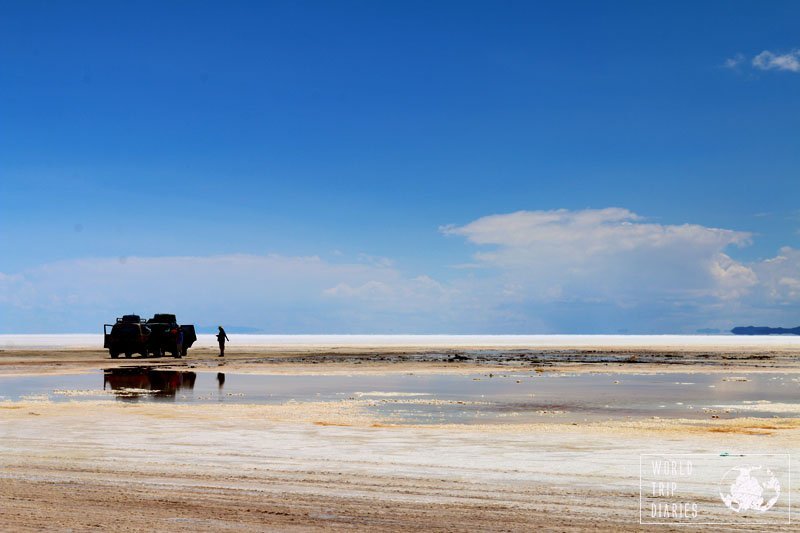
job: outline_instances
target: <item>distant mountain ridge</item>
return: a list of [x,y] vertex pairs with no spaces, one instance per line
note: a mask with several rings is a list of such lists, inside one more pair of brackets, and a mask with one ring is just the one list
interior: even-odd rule
[[800,335],[800,327],[790,328],[783,328],[779,327],[777,328],[762,326],[748,326],[744,327],[736,327],[731,330],[732,333],[738,335],[778,335],[787,334]]

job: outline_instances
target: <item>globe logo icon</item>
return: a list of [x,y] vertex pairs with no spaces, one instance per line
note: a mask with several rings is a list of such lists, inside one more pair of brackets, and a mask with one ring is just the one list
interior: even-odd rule
[[781,494],[781,487],[779,481],[770,469],[762,470],[762,466],[738,466],[727,471],[720,482],[720,495],[725,506],[737,513],[752,511],[758,513],[764,513],[774,506]]

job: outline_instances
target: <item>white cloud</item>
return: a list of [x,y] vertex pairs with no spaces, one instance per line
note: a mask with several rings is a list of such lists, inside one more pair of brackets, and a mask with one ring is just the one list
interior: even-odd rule
[[765,50],[752,59],[752,66],[761,70],[779,70],[795,72],[800,72],[800,50],[795,50],[782,54],[778,54]]
[[564,209],[548,211],[521,211],[509,214],[486,216],[464,226],[445,226],[441,228],[445,234],[466,236],[469,240],[478,244],[494,244],[517,248],[526,246],[555,245],[562,249],[566,246],[579,251],[582,256],[603,252],[636,248],[643,246],[656,248],[678,243],[705,246],[725,246],[729,244],[745,245],[749,242],[751,234],[690,224],[676,225],[663,225],[643,222],[640,216],[624,208],[607,208],[572,211]]
[[727,68],[734,69],[738,68],[745,60],[744,54],[738,53],[734,57],[726,59],[722,66]]
[[751,242],[750,233],[691,224],[657,224],[623,208],[576,210],[524,211],[482,217],[461,226],[442,226],[445,235],[462,237],[476,248],[469,268],[453,268],[448,280],[437,280],[425,275],[407,275],[389,259],[362,255],[349,260],[341,254],[332,262],[315,256],[247,255],[172,257],[88,258],[50,263],[18,273],[0,275],[0,322],[7,331],[87,331],[123,313],[175,312],[184,320],[203,325],[221,323],[286,333],[451,332],[474,333],[565,332],[613,332],[623,328],[636,332],[691,332],[700,327],[728,328],[741,323],[791,324],[800,311],[800,250],[783,247],[775,258],[744,263],[731,256],[734,250]]
[[545,268],[549,265],[559,264],[574,273],[592,271],[609,263],[637,267],[653,266],[654,260],[673,265],[676,257],[691,258],[693,262],[704,262],[703,268],[710,269],[719,259],[718,254],[729,245],[743,246],[750,243],[750,233],[687,224],[679,225],[665,225],[646,222],[636,214],[623,208],[607,208],[576,211],[561,210],[549,211],[524,211],[508,214],[483,217],[463,226],[446,226],[440,229],[445,235],[462,235],[475,244],[494,246],[492,250],[475,254],[475,258],[485,265],[507,268]]
[[767,50],[765,50],[749,59],[744,55],[740,53],[724,61],[723,66],[729,69],[738,70],[742,67],[750,66],[755,69],[762,70],[774,70],[794,72],[800,72],[800,49],[796,49],[785,53],[777,53]]
[[727,248],[744,246],[750,243],[751,233],[690,224],[674,225],[651,223],[625,208],[579,210],[527,211],[483,217],[462,226],[446,226],[441,229],[444,234],[461,236],[482,248],[473,255],[476,263],[495,272],[496,293],[530,306],[554,305],[580,302],[623,309],[644,309],[667,316],[676,308],[710,306],[742,299],[761,288],[754,266],[736,261],[725,252]]
[[[776,257],[757,263],[755,269],[764,288],[764,297],[767,305],[790,305],[800,302],[800,250],[784,246]],[[800,316],[796,320],[800,323]]]
[[717,327],[725,329],[739,323],[792,324],[800,311],[800,251],[785,246],[775,258],[750,262],[737,261],[729,255],[729,249],[749,245],[751,233],[689,224],[674,225],[653,223],[626,209],[608,208],[583,210],[527,211],[482,217],[462,226],[445,226],[440,229],[446,235],[461,236],[479,247],[474,255],[475,265],[488,272],[472,289],[480,292],[483,300],[507,311],[517,309],[516,318],[525,313],[546,317],[544,327],[564,331],[564,324],[584,322],[584,328],[612,331],[615,324],[652,331],[693,331],[693,327]]
[[752,268],[735,261],[723,253],[719,253],[710,263],[711,274],[714,280],[714,287],[713,294],[723,300],[731,300],[747,295],[750,289],[758,283],[758,278]]
[[376,309],[410,312],[414,311],[428,313],[432,311],[444,312],[443,306],[447,306],[458,294],[458,290],[446,286],[434,280],[428,276],[422,275],[410,279],[402,278],[397,278],[391,282],[371,280],[361,284],[353,285],[346,283],[340,283],[323,291],[325,296],[343,301],[348,301],[357,305],[369,305]]

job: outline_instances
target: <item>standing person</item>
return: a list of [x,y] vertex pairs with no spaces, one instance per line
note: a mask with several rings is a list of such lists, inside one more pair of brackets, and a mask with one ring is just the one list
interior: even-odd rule
[[224,329],[220,326],[218,326],[219,332],[216,336],[218,340],[220,351],[219,357],[224,357],[225,343],[226,340],[229,341]]

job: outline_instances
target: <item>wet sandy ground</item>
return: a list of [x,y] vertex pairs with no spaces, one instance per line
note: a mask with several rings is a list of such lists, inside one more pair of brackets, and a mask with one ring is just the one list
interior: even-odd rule
[[512,368],[540,369],[545,371],[630,372],[734,372],[738,370],[761,371],[787,371],[800,370],[800,345],[786,343],[758,346],[626,346],[589,349],[580,347],[532,348],[486,347],[391,347],[284,346],[278,347],[260,346],[228,347],[224,358],[220,358],[215,348],[193,347],[186,358],[146,358],[136,355],[129,359],[110,359],[107,351],[94,348],[48,349],[0,349],[0,375],[44,373],[73,373],[136,363],[238,372],[286,374],[307,373],[334,374],[406,372],[423,371],[471,373],[477,369],[502,371]]
[[[216,405],[26,400],[0,403],[0,531],[107,529],[125,531],[238,531],[338,529],[463,531],[598,530],[639,530],[640,453],[704,453],[716,456],[743,453],[790,453],[800,458],[800,419],[789,416],[761,419],[639,419],[627,421],[482,425],[415,425],[395,423],[363,408],[362,402],[312,402],[271,405],[226,404]],[[536,351],[434,350],[345,350],[273,352],[231,351],[224,361],[226,370],[256,373],[381,373],[390,372],[471,373],[520,366],[551,371],[566,367],[572,372],[672,372],[798,372],[797,355],[790,350],[737,352],[726,350]],[[1,374],[86,372],[110,366],[106,355],[97,350],[0,353]],[[716,495],[717,478],[702,478],[692,488],[692,497],[707,507],[709,519],[731,521],[731,515]],[[197,350],[179,364],[212,371],[221,362],[209,351]],[[733,517],[741,526],[712,526],[714,531],[748,528],[748,517]],[[662,530],[686,531],[685,526],[650,526]],[[792,525],[774,525],[769,530],[792,530]],[[796,488],[782,487],[798,501]]]

